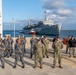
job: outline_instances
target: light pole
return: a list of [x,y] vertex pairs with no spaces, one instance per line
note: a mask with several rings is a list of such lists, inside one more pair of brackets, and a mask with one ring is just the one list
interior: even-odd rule
[[14,39],[15,37],[15,19],[13,18],[14,30]]

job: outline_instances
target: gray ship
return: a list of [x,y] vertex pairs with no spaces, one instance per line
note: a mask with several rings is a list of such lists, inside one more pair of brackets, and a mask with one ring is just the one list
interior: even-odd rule
[[31,24],[31,22],[29,22],[29,24],[22,29],[24,30],[19,31],[25,33],[30,33],[31,30],[34,30],[37,34],[42,35],[59,35],[60,34],[61,26],[62,25],[56,24],[55,25],[53,20],[48,20],[47,15],[47,13],[45,13],[45,20],[43,21],[37,21],[39,22],[35,24]]

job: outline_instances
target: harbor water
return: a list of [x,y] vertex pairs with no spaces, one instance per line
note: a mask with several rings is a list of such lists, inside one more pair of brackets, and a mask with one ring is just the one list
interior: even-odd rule
[[[67,38],[69,36],[67,35],[74,36],[76,39],[76,30],[61,30],[60,34],[60,38]],[[5,35],[10,34],[13,38],[14,36],[14,31],[12,30],[3,30],[3,37],[5,37]],[[15,33],[16,38],[18,35],[22,35],[23,34],[18,32],[21,30],[16,30]],[[31,34],[24,34],[26,38],[27,37],[31,37]],[[45,36],[52,38],[56,36],[54,36],[47,35]],[[43,35],[37,35],[39,37]]]

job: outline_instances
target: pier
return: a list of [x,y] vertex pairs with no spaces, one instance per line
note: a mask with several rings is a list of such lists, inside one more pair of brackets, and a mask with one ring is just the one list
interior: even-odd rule
[[[25,68],[23,69],[20,67],[22,66],[20,62],[18,62],[18,64],[16,68],[14,70],[12,66],[14,65],[14,53],[12,57],[6,58],[5,59],[5,67],[3,70],[0,65],[0,75],[76,75],[76,58],[69,58],[69,54],[65,54],[65,50],[66,46],[64,44],[64,48],[62,50],[62,64],[63,68],[61,70],[58,66],[58,63],[57,66],[55,69],[52,68],[53,64],[53,50],[51,46],[52,44],[52,42],[50,42],[49,47],[49,58],[44,58],[43,61],[43,69],[38,68],[36,69],[33,68],[34,64],[34,56],[31,60],[30,57],[30,53],[29,55],[30,51],[30,38],[26,38],[27,42],[26,43],[26,54],[24,56]],[[15,37],[14,40],[16,39]]]

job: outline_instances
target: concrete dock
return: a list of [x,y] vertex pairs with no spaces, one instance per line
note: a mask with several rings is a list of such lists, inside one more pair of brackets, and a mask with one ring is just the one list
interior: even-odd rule
[[43,69],[38,68],[36,69],[33,68],[34,64],[34,58],[30,59],[30,53],[29,55],[30,51],[30,40],[29,39],[31,38],[26,38],[27,41],[26,46],[26,53],[24,57],[25,64],[25,68],[23,69],[21,68],[21,64],[19,61],[17,66],[14,70],[12,66],[14,65],[14,54],[13,56],[9,58],[5,58],[5,69],[2,69],[0,65],[0,75],[76,75],[76,58],[69,58],[69,54],[65,54],[65,44],[64,47],[62,50],[62,64],[63,68],[61,70],[58,66],[58,63],[57,66],[54,70],[52,67],[53,67],[53,49],[51,48],[52,42],[49,44],[49,56],[51,57],[47,58],[44,58],[43,61]]

